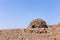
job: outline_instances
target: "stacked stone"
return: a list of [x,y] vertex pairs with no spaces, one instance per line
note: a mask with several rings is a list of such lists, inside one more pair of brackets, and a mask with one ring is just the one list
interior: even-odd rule
[[46,27],[47,29],[48,27],[45,21],[39,18],[32,20],[29,25],[27,29],[26,31],[25,29],[25,32],[32,33],[38,33],[39,34],[48,32],[46,31]]
[[30,23],[28,28],[48,28],[48,27],[45,21],[39,18],[32,20],[31,23]]

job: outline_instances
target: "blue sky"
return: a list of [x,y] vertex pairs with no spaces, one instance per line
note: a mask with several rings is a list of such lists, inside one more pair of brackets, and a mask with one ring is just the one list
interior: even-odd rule
[[44,19],[47,23],[48,24],[54,24],[60,22],[60,0],[0,0],[0,29],[4,29],[15,28],[26,28],[31,20],[36,18],[40,18]]

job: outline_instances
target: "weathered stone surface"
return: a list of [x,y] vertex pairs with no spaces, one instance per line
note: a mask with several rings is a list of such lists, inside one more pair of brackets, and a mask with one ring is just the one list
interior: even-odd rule
[[32,20],[30,23],[28,28],[48,28],[48,27],[45,21],[39,18]]

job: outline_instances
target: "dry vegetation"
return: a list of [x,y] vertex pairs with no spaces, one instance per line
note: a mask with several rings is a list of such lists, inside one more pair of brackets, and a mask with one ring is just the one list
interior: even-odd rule
[[44,20],[37,18],[39,19],[32,20],[28,27],[29,28],[23,29],[12,29],[4,30],[0,30],[0,40],[60,40],[60,23],[54,25],[50,25],[48,26]]

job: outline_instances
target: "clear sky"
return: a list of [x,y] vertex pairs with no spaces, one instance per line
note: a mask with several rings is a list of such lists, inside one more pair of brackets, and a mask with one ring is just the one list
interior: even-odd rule
[[48,24],[54,24],[60,22],[60,0],[0,0],[0,29],[4,29],[13,28],[26,28],[31,20],[35,18],[40,18],[44,19],[47,23]]

